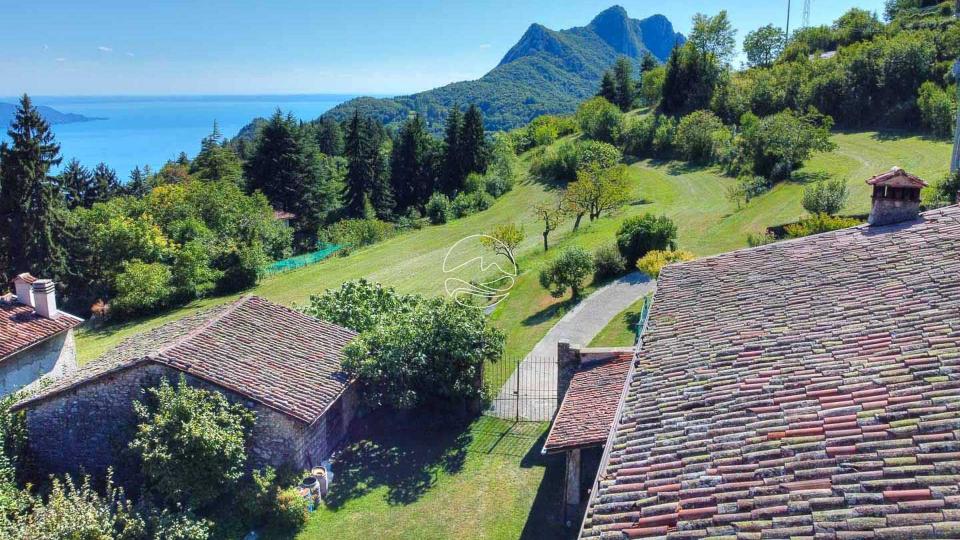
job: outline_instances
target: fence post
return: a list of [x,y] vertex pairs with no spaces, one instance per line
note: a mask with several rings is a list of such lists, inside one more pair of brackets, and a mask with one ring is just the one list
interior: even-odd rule
[[520,381],[522,374],[522,366],[523,362],[522,360],[518,360],[515,372],[517,374],[516,381],[516,386],[515,393],[516,397],[515,404],[515,422],[519,422],[519,414],[521,394],[520,391]]

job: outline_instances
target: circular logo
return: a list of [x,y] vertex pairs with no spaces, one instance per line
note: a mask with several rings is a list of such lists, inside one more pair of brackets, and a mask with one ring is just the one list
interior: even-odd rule
[[514,286],[518,271],[511,249],[497,238],[482,234],[476,234],[461,239],[449,248],[444,258],[442,271],[446,277],[443,285],[448,295],[461,305],[483,309],[493,307],[509,295],[509,290]]

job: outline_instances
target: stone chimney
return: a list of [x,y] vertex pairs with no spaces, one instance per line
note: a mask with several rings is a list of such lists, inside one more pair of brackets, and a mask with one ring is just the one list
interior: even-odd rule
[[35,303],[34,308],[38,315],[51,319],[57,318],[59,314],[56,306],[55,289],[54,281],[47,279],[39,279],[34,282],[32,286],[34,299]]
[[870,178],[865,182],[873,187],[872,202],[872,207],[868,222],[871,226],[880,226],[915,220],[918,216],[920,204],[920,193],[923,188],[928,186],[926,182],[898,167],[894,167],[890,171]]
[[32,290],[32,285],[37,279],[28,273],[23,273],[16,276],[13,280],[16,296],[19,303],[33,307],[35,306]]

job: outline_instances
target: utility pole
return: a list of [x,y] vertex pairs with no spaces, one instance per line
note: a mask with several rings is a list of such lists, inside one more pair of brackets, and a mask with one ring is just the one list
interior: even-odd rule
[[[791,4],[791,0],[787,0],[787,9],[786,30],[785,35],[786,42],[789,42],[790,36],[790,18]],[[960,4],[960,0],[957,0],[958,4]]]
[[811,6],[811,0],[804,0],[803,12],[802,19],[802,28],[806,28],[809,27],[810,14]]

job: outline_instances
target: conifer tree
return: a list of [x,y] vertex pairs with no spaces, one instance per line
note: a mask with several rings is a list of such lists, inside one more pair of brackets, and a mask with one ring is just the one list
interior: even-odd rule
[[450,109],[445,125],[444,154],[442,170],[441,187],[445,193],[452,194],[462,188],[466,173],[462,167],[462,158],[461,139],[463,119],[459,106],[455,106]]
[[488,151],[483,122],[482,111],[475,105],[471,104],[464,116],[461,137],[461,166],[464,176],[474,172],[481,174],[486,172],[488,157]]
[[223,144],[223,138],[215,121],[210,135],[202,139],[200,152],[192,162],[190,166],[190,173],[206,180],[217,181],[227,181],[242,186],[244,182],[242,172],[242,165],[239,157],[233,149]]
[[370,201],[378,218],[384,220],[392,219],[395,206],[395,201],[390,181],[390,172],[389,165],[390,153],[385,144],[388,138],[387,133],[381,122],[369,117],[365,122],[370,142],[368,159],[370,164],[369,169],[372,175],[371,180],[371,186]]
[[91,172],[80,164],[78,160],[72,159],[68,163],[63,170],[57,177],[57,183],[63,199],[68,207],[71,209],[82,206],[87,206],[87,196],[93,182],[93,176]]
[[344,153],[347,160],[347,173],[344,184],[343,198],[346,215],[355,218],[369,218],[371,206],[378,218],[386,219],[392,216],[394,204],[389,175],[388,158],[382,148],[386,135],[382,125],[374,119],[363,119],[356,110],[347,127]]
[[7,279],[18,273],[28,271],[36,275],[57,279],[65,274],[65,255],[59,242],[61,198],[56,185],[48,176],[50,168],[60,163],[59,147],[48,124],[42,117],[27,95],[22,95],[13,121],[7,133],[10,142],[0,144],[0,252],[0,272],[8,272]]
[[344,148],[344,142],[343,131],[339,123],[332,118],[324,116],[320,120],[316,126],[315,137],[319,151],[330,156],[338,156],[343,154]]
[[98,202],[104,202],[119,193],[120,189],[119,180],[115,171],[104,163],[102,161],[94,168],[92,180],[90,187],[84,197],[84,205],[89,207]]
[[150,191],[149,180],[149,167],[147,166],[143,169],[136,165],[131,172],[127,183],[123,188],[123,193],[135,197],[143,197]]
[[391,183],[398,211],[403,211],[410,207],[422,207],[434,190],[434,179],[430,159],[430,136],[426,132],[421,116],[415,114],[405,122],[400,131],[392,151],[391,160]]
[[635,83],[632,76],[632,66],[630,60],[625,57],[620,57],[616,62],[613,75],[615,86],[616,99],[614,103],[624,112],[630,110],[636,96],[636,92]]
[[617,101],[616,85],[612,74],[609,70],[604,72],[600,89],[597,95],[604,98],[611,103],[616,103]]

